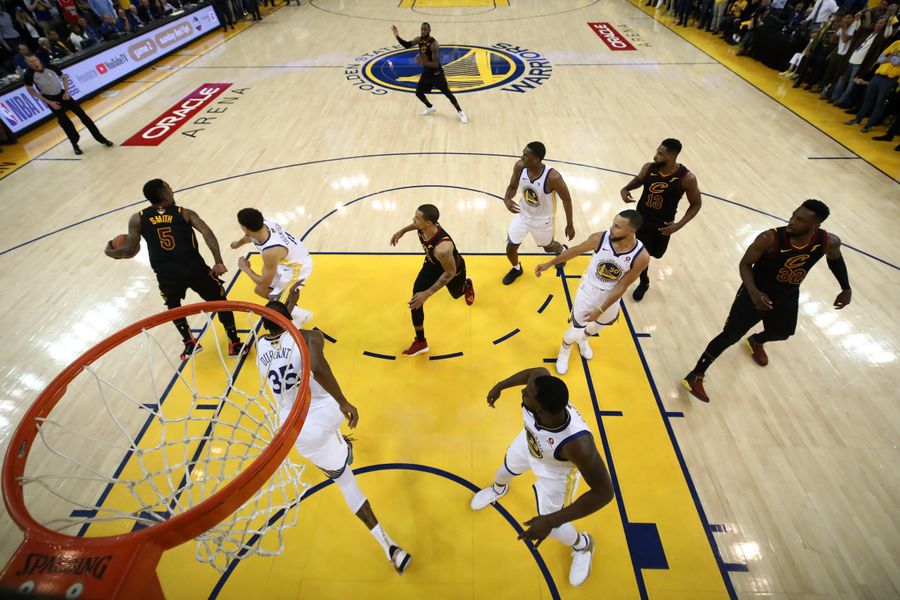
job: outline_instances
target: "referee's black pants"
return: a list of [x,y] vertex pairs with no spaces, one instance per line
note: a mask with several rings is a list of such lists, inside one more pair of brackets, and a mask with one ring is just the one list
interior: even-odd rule
[[57,119],[59,124],[66,134],[73,146],[77,144],[80,138],[74,124],[65,112],[70,109],[80,120],[88,130],[96,141],[103,143],[107,141],[90,117],[86,114],[77,101],[70,97],[69,99],[63,99],[63,94],[56,95],[44,95],[47,99],[60,104],[60,108],[56,109],[50,108],[51,112]]

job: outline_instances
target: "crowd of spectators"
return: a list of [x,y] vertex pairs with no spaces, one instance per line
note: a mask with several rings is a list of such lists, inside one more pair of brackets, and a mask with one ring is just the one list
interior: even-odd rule
[[[892,141],[900,128],[900,91],[897,86],[900,75],[900,25],[898,21],[898,4],[883,0],[875,6],[868,6],[865,0],[648,0],[646,5],[671,14],[677,26],[694,26],[721,37],[724,42],[735,46],[737,54],[757,58],[772,55],[766,44],[778,44],[794,48],[797,52],[788,52],[778,74],[793,81],[793,86],[817,94],[821,100],[844,109],[851,117],[845,124],[860,126],[863,133],[890,122],[887,131],[873,138],[879,141]],[[760,35],[764,31],[777,31],[778,35]]]
[[25,67],[25,54],[34,53],[46,64],[56,63],[82,51],[134,34],[190,4],[199,3],[201,0],[2,0],[0,4],[0,77],[13,73],[21,74]]

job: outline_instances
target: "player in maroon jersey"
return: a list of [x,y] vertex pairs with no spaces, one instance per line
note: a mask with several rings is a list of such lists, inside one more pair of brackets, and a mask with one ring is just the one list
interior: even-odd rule
[[713,361],[728,347],[740,340],[753,326],[762,321],[764,326],[763,331],[745,338],[746,344],[755,362],[761,366],[769,364],[764,347],[765,342],[785,340],[795,333],[798,311],[799,289],[807,274],[823,255],[841,288],[833,306],[839,310],[851,302],[851,290],[846,266],[840,251],[840,239],[819,226],[829,215],[829,208],[819,200],[809,199],[795,210],[787,226],[768,230],[760,234],[747,250],[740,262],[740,272],[743,283],[738,291],[722,332],[709,343],[694,369],[686,375],[682,383],[694,397],[704,402],[710,402],[703,385],[705,372]]
[[[635,202],[629,191],[643,186],[643,190],[637,204],[637,209],[644,219],[644,223],[637,233],[637,239],[643,242],[651,257],[658,259],[664,255],[671,235],[678,231],[694,218],[701,208],[701,196],[695,175],[676,161],[683,145],[676,139],[670,138],[664,140],[658,148],[651,162],[644,165],[639,173],[619,192],[626,203]],[[649,287],[648,268],[640,274],[640,282],[631,295],[635,301],[641,301]],[[687,196],[689,206],[680,220],[676,222],[675,217],[680,199],[683,195]]]
[[414,356],[428,351],[429,347],[424,333],[424,317],[423,304],[444,285],[454,299],[464,295],[467,304],[472,305],[476,299],[472,280],[467,278],[465,261],[458,251],[451,237],[438,223],[440,212],[434,205],[425,204],[418,207],[411,224],[394,233],[390,241],[391,246],[395,246],[403,235],[409,231],[416,230],[425,255],[425,260],[413,286],[413,295],[408,304],[410,309],[416,336],[412,344],[403,354],[407,356]]
[[399,37],[399,31],[395,25],[391,26],[392,33],[400,44],[405,48],[411,48],[418,45],[419,53],[416,58],[416,62],[422,65],[423,70],[416,88],[416,95],[426,107],[420,114],[424,116],[436,111],[426,96],[435,86],[445,95],[457,111],[461,124],[466,124],[468,119],[455,97],[450,90],[441,62],[439,44],[431,35],[430,23],[422,22],[420,30],[421,35],[408,42]]

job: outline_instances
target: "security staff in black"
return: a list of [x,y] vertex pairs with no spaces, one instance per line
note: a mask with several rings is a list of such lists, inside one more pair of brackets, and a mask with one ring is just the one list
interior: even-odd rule
[[70,94],[69,79],[59,68],[51,65],[44,65],[40,58],[30,53],[25,55],[28,68],[24,76],[24,83],[29,94],[45,103],[55,117],[71,143],[75,154],[79,156],[83,153],[78,144],[80,136],[73,123],[69,118],[66,111],[71,110],[81,121],[97,142],[111,148],[114,143],[104,137],[95,124]]
[[424,333],[424,302],[445,285],[454,299],[464,295],[467,305],[473,305],[475,298],[474,288],[471,280],[466,277],[465,261],[459,253],[451,237],[438,223],[439,211],[434,205],[426,204],[418,207],[411,224],[403,228],[392,236],[390,243],[394,247],[403,235],[409,231],[416,230],[426,257],[414,284],[412,297],[408,304],[410,309],[416,337],[411,346],[402,353],[407,356],[414,356],[428,351],[429,347]]
[[465,125],[468,121],[467,117],[460,107],[455,97],[450,90],[445,74],[440,61],[440,49],[437,41],[430,36],[431,29],[429,24],[426,22],[421,24],[421,35],[409,42],[399,37],[398,29],[395,25],[391,26],[392,32],[399,43],[405,48],[411,48],[417,45],[419,51],[415,61],[423,66],[423,71],[416,89],[416,96],[427,106],[420,114],[424,116],[436,111],[426,96],[435,86],[447,97],[458,112],[459,119]]
[[[151,265],[157,276],[160,291],[167,307],[172,309],[180,306],[188,288],[192,289],[205,301],[227,301],[223,283],[218,277],[226,272],[215,235],[202,219],[194,211],[174,205],[174,194],[169,185],[161,179],[154,179],[144,184],[143,193],[152,206],[130,216],[128,233],[122,245],[114,247],[112,240],[108,243],[105,252],[107,256],[118,259],[131,258],[139,252],[141,237],[146,242]],[[224,311],[217,313],[229,339],[229,356],[236,356],[249,353],[250,345],[243,345],[237,334],[233,313]],[[186,319],[182,318],[173,322],[182,336],[185,347],[181,356],[182,360],[203,349],[193,336]],[[201,233],[216,261],[215,267],[210,268],[198,250],[194,228]]]
[[762,321],[764,330],[745,338],[746,345],[754,361],[761,366],[768,365],[768,357],[763,346],[766,342],[785,340],[795,333],[798,311],[799,288],[809,271],[823,255],[841,288],[833,306],[839,310],[850,303],[852,294],[846,266],[840,251],[840,239],[819,228],[829,214],[829,208],[819,200],[810,199],[804,202],[793,214],[787,226],[762,232],[746,252],[740,263],[740,271],[743,284],[738,291],[722,332],[710,342],[694,369],[686,375],[682,383],[693,396],[705,402],[710,401],[703,385],[703,378],[708,367],[725,349],[740,340],[753,326]]
[[[637,205],[637,211],[644,217],[644,223],[635,236],[643,242],[649,254],[654,258],[659,259],[664,255],[671,236],[694,218],[701,208],[701,197],[696,178],[685,166],[678,163],[677,158],[682,146],[678,140],[670,138],[663,141],[656,151],[652,162],[645,164],[638,175],[631,180],[620,192],[624,202],[635,202],[629,191],[643,186],[642,194]],[[631,295],[636,302],[642,300],[649,287],[648,268],[640,274],[640,282]],[[674,221],[680,199],[686,194],[690,205],[679,222]]]

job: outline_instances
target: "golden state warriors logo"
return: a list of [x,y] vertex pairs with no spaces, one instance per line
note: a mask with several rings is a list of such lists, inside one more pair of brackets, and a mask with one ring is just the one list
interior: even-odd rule
[[[441,45],[440,50],[441,63],[450,88],[455,93],[465,93],[497,88],[510,92],[523,93],[543,84],[551,75],[552,67],[549,61],[537,52],[507,43],[497,43],[490,47],[467,45]],[[359,89],[377,95],[384,95],[390,90],[414,93],[422,72],[422,66],[415,61],[419,49],[394,46],[376,50],[356,58],[354,63],[347,65],[344,72],[346,79]]]
[[543,455],[540,445],[537,439],[531,431],[526,427],[525,429],[526,433],[527,443],[529,450],[530,454],[537,459],[541,459]]
[[603,281],[614,282],[618,281],[622,277],[622,272],[619,266],[612,262],[602,262],[597,265],[596,273],[597,277]]
[[537,192],[532,188],[525,188],[523,191],[523,198],[529,205],[536,206],[540,204],[540,201]]

